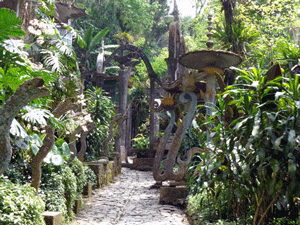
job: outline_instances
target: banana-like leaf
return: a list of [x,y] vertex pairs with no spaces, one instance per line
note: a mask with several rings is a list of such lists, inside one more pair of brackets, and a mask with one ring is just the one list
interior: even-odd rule
[[100,43],[102,38],[108,33],[109,29],[108,27],[98,32],[95,37],[93,37],[89,46],[88,47],[88,52],[89,52],[99,43]]

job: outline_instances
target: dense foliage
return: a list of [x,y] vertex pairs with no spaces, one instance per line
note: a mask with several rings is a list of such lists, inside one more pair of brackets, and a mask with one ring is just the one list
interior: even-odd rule
[[6,178],[2,176],[0,179],[0,224],[10,225],[14,224],[35,225],[43,225],[45,224],[42,214],[45,208],[44,203],[41,198],[36,195],[35,190],[28,185],[15,184],[10,181]]
[[[89,161],[97,159],[102,156],[104,149],[104,144],[105,140],[108,135],[109,131],[109,125],[113,118],[115,114],[114,109],[114,105],[111,100],[109,96],[105,92],[98,88],[98,89],[94,87],[93,89],[86,92],[87,101],[86,102],[87,106],[86,107],[88,111],[91,115],[96,124],[96,128],[88,135],[87,140],[87,144],[88,148],[87,152],[85,156],[85,161]],[[114,147],[114,140],[109,141],[109,152],[112,152]]]
[[[299,69],[300,47],[298,38],[299,16],[299,0],[196,0],[197,18],[180,18],[182,32],[189,50],[205,48],[207,20],[208,11],[214,14],[214,34],[215,48],[232,51],[241,55],[244,60],[241,69],[231,68],[233,84],[226,89],[225,93],[218,95],[218,102],[214,115],[206,121],[201,105],[193,122],[191,130],[183,141],[180,151],[185,152],[193,146],[203,147],[206,151],[194,158],[190,168],[190,187],[189,210],[195,210],[202,223],[218,221],[232,223],[251,224],[285,224],[299,220],[299,147],[300,143],[299,124],[300,94]],[[27,33],[21,29],[22,22],[13,11],[0,9],[0,107],[15,92],[22,82],[34,77],[42,77],[51,91],[51,97],[36,100],[21,110],[13,122],[10,131],[13,154],[11,163],[4,174],[8,178],[1,178],[0,187],[0,222],[4,224],[42,224],[41,213],[44,209],[64,212],[64,222],[68,222],[73,215],[74,200],[80,196],[83,185],[88,181],[96,182],[96,176],[90,169],[84,168],[76,158],[68,167],[67,163],[71,154],[67,141],[69,136],[78,126],[79,122],[70,114],[56,119],[51,112],[66,97],[76,97],[81,88],[80,72],[94,69],[101,38],[105,39],[105,44],[123,44],[130,43],[142,48],[149,57],[155,72],[162,78],[167,74],[167,67],[164,59],[168,57],[167,44],[168,24],[175,19],[168,15],[169,8],[166,0],[93,1],[77,0],[78,6],[86,8],[89,15],[72,21],[83,37],[82,39],[72,27],[61,25],[76,38],[75,49],[65,43],[52,19],[55,7],[53,1],[42,1],[41,7],[36,8],[39,18],[28,22]],[[104,148],[104,141],[108,134],[108,127],[115,114],[113,104],[102,90],[94,88],[86,92],[86,107],[96,124],[96,128],[87,138],[88,149],[84,160],[94,160],[100,157]],[[133,129],[136,136],[133,148],[148,148],[149,102],[146,91],[149,86],[149,78],[144,64],[140,64],[130,80],[134,86],[129,92],[129,98],[133,111]],[[55,143],[43,163],[41,187],[39,191],[40,199],[28,185],[31,179],[31,162],[40,150],[45,138],[45,127],[49,124],[55,128]],[[207,139],[205,130],[210,127],[212,139]],[[110,75],[117,75],[116,70],[109,70]],[[110,151],[113,151],[114,141],[110,141]]]
[[74,174],[76,178],[77,188],[76,193],[77,191],[77,198],[81,198],[82,190],[83,192],[83,187],[86,185],[87,181],[87,180],[83,164],[79,161],[77,157],[70,163],[70,167]]
[[[248,71],[238,70],[239,75],[235,85],[228,87],[226,92],[219,99],[219,105],[215,114],[206,124],[214,124],[212,131],[216,133],[213,139],[213,145],[209,152],[200,155],[199,158],[202,163],[191,168],[196,169],[191,177],[193,193],[206,192],[206,201],[210,201],[216,217],[241,221],[245,223],[264,224],[275,218],[286,217],[294,220],[298,218],[298,206],[299,155],[298,151],[299,145],[299,109],[298,104],[300,87],[298,74],[292,75],[286,74],[282,76],[279,65],[277,64],[267,71],[260,67],[254,67]],[[229,105],[238,107],[240,116],[227,125],[226,111],[233,108],[228,108],[225,98],[231,98]]]

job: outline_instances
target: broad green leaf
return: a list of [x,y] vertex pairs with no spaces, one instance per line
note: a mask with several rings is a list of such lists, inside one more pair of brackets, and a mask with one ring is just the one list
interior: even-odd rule
[[62,151],[63,155],[67,158],[70,158],[70,153],[71,155],[69,145],[65,142],[63,143],[61,149],[62,147]]
[[32,135],[31,135],[29,139],[31,143],[37,146],[37,147],[41,147],[43,145],[43,141],[42,140],[38,134],[34,134]]
[[274,146],[276,150],[278,150],[282,151],[282,148],[280,147],[281,143],[281,141],[284,137],[285,136],[280,136],[282,137],[277,138],[275,142],[275,145]]
[[10,130],[10,132],[12,135],[24,138],[28,136],[28,134],[24,127],[15,119],[13,119]]
[[47,119],[51,116],[53,116],[49,110],[43,109],[36,107],[27,106],[23,108],[28,112],[21,117],[25,120],[32,123],[39,125],[46,126],[47,124]]
[[287,162],[289,162],[288,168],[289,172],[294,173],[296,172],[297,168],[297,166],[294,160],[291,159]]
[[29,146],[28,145],[25,141],[24,143],[24,140],[18,139],[15,141],[15,145],[20,149],[28,149]]
[[35,144],[31,144],[31,149],[34,155],[36,155],[38,153],[39,149]]
[[260,119],[260,113],[257,113],[255,117],[254,124],[252,132],[252,136],[255,138],[257,138],[259,136],[260,124],[261,120]]
[[295,138],[296,134],[295,130],[291,130],[289,131],[288,140],[288,144],[293,148],[295,144],[295,140],[296,142]]
[[84,35],[83,41],[84,40],[85,41],[87,48],[89,48],[92,38],[92,27],[89,27],[86,31]]
[[90,51],[99,43],[100,43],[102,38],[108,33],[109,29],[108,27],[106,28],[105,28],[97,33],[95,37],[93,37],[91,41],[90,46],[87,47],[89,48],[88,51]]
[[56,145],[53,145],[51,149],[51,152],[55,155],[56,154],[60,154],[60,153]]
[[50,151],[44,159],[43,161],[49,164],[50,162],[51,164],[51,159],[50,161],[51,158],[54,154]]

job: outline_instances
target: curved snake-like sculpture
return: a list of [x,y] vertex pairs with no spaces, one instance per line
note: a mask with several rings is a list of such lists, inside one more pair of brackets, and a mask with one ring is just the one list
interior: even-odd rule
[[118,53],[126,50],[130,51],[135,52],[139,55],[144,62],[146,66],[150,78],[154,79],[154,80],[158,85],[162,85],[160,80],[157,75],[154,71],[152,65],[151,65],[149,60],[145,53],[144,54],[143,50],[135,46],[128,44],[126,45],[121,46],[114,51],[104,62],[103,65],[104,67],[108,65],[111,61],[117,54]]
[[[159,143],[154,161],[153,176],[156,181],[163,181],[170,180],[179,181],[186,180],[188,166],[190,162],[193,155],[201,151],[200,148],[195,147],[189,150],[187,156],[187,160],[183,161],[178,154],[179,149],[185,134],[191,123],[196,110],[197,103],[197,99],[196,95],[192,92],[182,92],[179,97],[179,101],[188,106],[187,114],[183,118],[182,122],[176,131],[169,150],[167,155],[167,159],[163,162],[164,171],[160,171],[160,164],[163,158],[164,153],[167,141],[168,140],[175,121],[175,115],[173,110],[168,110],[171,114],[171,120],[164,134]],[[176,158],[179,165],[179,170],[175,174],[174,170],[173,170]]]

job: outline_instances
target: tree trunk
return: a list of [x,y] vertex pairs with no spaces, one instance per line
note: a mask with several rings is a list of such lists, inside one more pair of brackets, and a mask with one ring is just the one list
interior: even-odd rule
[[232,43],[232,51],[238,54],[239,52],[238,46],[234,39],[233,35],[232,24],[235,23],[234,18],[234,10],[236,2],[235,0],[221,0],[221,1],[224,11],[226,25],[225,30],[227,34],[229,44],[230,43]]
[[71,155],[69,161],[70,164],[75,158],[77,154],[76,141],[77,136],[76,138],[76,136],[81,133],[82,129],[82,128],[83,127],[79,126],[74,130],[76,131],[73,131],[69,138],[69,144]]
[[50,92],[47,88],[43,86],[44,82],[43,78],[33,78],[22,83],[13,95],[4,103],[0,109],[0,174],[3,174],[5,170],[11,159],[12,153],[9,134],[10,132],[10,128],[12,121],[21,109],[33,100],[37,98],[48,96]]
[[84,160],[84,155],[86,151],[87,147],[86,142],[87,135],[94,129],[96,128],[96,126],[94,122],[90,123],[89,123],[85,126],[87,126],[87,130],[82,132],[81,137],[81,145],[80,150],[77,155],[77,157],[82,163]]
[[[38,193],[39,184],[41,179],[41,166],[44,159],[50,151],[55,141],[54,133],[55,129],[52,125],[48,123],[46,129],[46,136],[43,142],[43,144],[37,154],[33,159],[31,164],[32,170],[32,179],[31,186],[35,188]],[[77,109],[78,105],[74,103],[74,98],[67,98],[58,104],[58,105],[52,112],[55,117],[58,118],[70,110]]]

